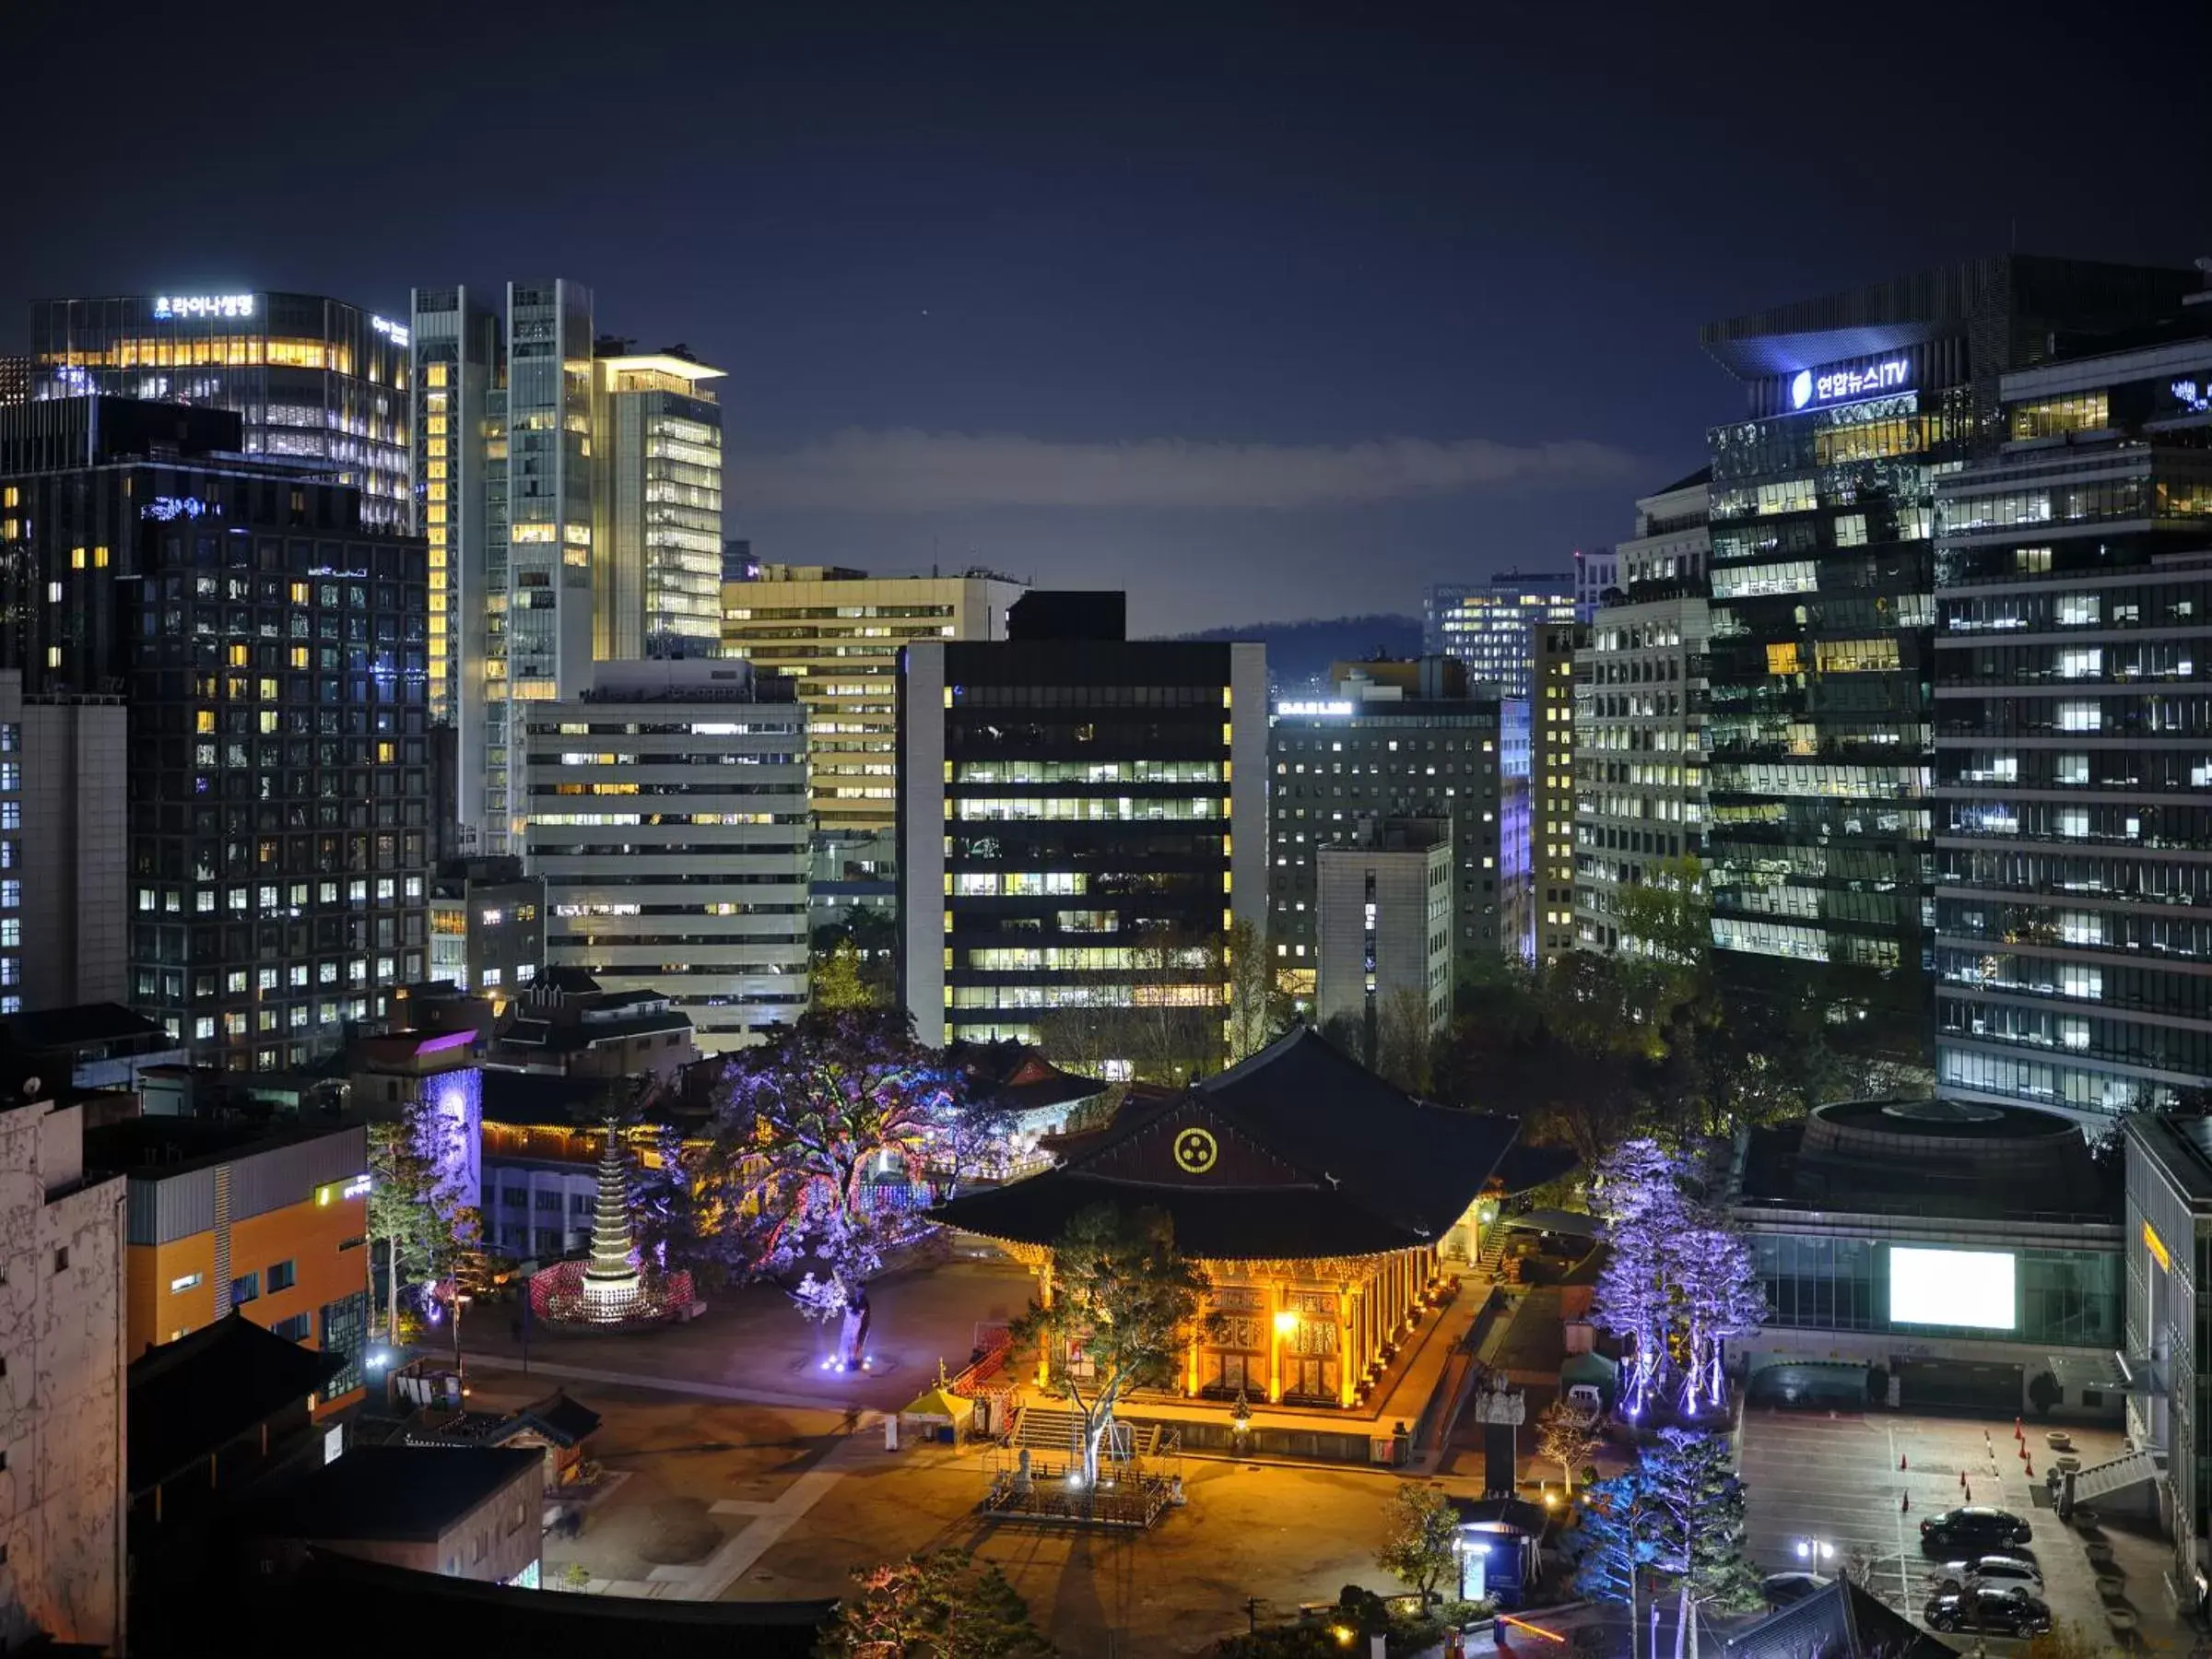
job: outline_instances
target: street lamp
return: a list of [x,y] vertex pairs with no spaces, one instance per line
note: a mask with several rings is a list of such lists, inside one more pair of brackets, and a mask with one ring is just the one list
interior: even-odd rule
[[1832,1560],[1834,1554],[1832,1543],[1808,1537],[1798,1539],[1795,1544],[1795,1553],[1801,1560],[1827,1563]]

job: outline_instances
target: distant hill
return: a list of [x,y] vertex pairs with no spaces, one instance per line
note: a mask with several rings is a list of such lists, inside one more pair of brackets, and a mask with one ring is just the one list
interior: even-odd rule
[[1194,641],[1264,641],[1267,648],[1269,673],[1277,689],[1286,692],[1324,688],[1329,666],[1334,662],[1374,657],[1377,653],[1402,658],[1417,657],[1421,651],[1423,624],[1418,616],[1380,613],[1354,617],[1315,618],[1216,629],[1175,637]]

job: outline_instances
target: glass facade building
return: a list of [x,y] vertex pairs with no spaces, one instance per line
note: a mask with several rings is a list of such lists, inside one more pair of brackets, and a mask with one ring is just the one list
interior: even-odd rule
[[[519,853],[524,828],[522,705],[578,694],[588,682],[594,657],[596,485],[593,300],[589,289],[570,280],[507,283],[504,320],[460,288],[415,289],[412,328],[424,430],[423,510],[426,531],[442,531],[445,618],[441,708],[457,728],[459,845],[473,855]],[[448,469],[443,479],[429,476],[438,461]]]
[[2133,349],[2063,360],[2005,377],[2001,453],[1940,481],[1936,492],[1936,966],[1938,1080],[1947,1094],[2047,1105],[2091,1116],[2170,1105],[2212,1081],[2212,877],[2203,860],[2212,844],[2212,313],[2188,337],[2161,337]]
[[917,642],[907,646],[900,688],[900,754],[899,907],[902,935],[900,989],[923,1041],[1035,1039],[1040,1016],[1058,1007],[1154,1008],[1218,1051],[1227,1016],[1226,934],[1238,918],[1265,936],[1266,687],[1264,646],[1022,636],[1017,605],[1013,638],[1002,642]]
[[332,298],[282,291],[218,295],[163,295],[33,301],[29,394],[35,399],[101,394],[228,410],[241,417],[244,453],[298,464],[302,475],[359,488],[363,526],[410,530],[414,524],[410,340],[407,325]]
[[1459,664],[1435,656],[1417,664],[1341,664],[1329,699],[1277,700],[1269,727],[1268,943],[1279,988],[1307,1000],[1316,993],[1319,849],[1359,843],[1363,827],[1386,818],[1443,818],[1452,826],[1451,951],[1454,961],[1520,951],[1524,930],[1529,815],[1527,705],[1502,700],[1486,688],[1470,689]]
[[1520,701],[1530,700],[1536,626],[1546,622],[1573,622],[1578,615],[1578,572],[1571,570],[1556,573],[1506,572],[1480,584],[1438,584],[1430,587],[1425,598],[1424,654],[1451,656],[1465,664],[1473,683],[1495,688],[1500,696]]
[[716,655],[722,630],[723,505],[722,412],[707,382],[724,374],[676,352],[603,355],[595,359],[594,447],[598,468],[594,623],[594,653],[601,660],[674,655]]
[[1771,994],[1812,995],[1857,1043],[1896,1060],[1926,1065],[1933,935],[1934,544],[1936,481],[1999,445],[1998,376],[2047,356],[2057,333],[2144,323],[2176,306],[2191,279],[2183,273],[2006,256],[1717,324],[1702,331],[1706,348],[1746,385],[1749,418],[1712,431],[1708,876],[1714,946],[1724,974]]
[[1575,684],[1576,782],[1573,921],[1575,947],[1601,952],[1643,949],[1643,942],[1620,933],[1617,900],[1621,888],[1679,878],[1669,861],[1704,856],[1709,592],[1708,475],[1703,470],[1637,501],[1636,535],[1616,548],[1621,587],[1598,613],[1577,656]]
[[15,621],[0,643],[33,694],[120,693],[126,701],[129,750],[129,1003],[165,1026],[197,1063],[258,1070],[305,1065],[339,1042],[347,1020],[382,1017],[398,988],[423,978],[428,871],[425,548],[418,539],[363,530],[360,491],[241,458],[237,416],[98,398],[39,401],[0,413],[0,499],[15,502],[9,607]]

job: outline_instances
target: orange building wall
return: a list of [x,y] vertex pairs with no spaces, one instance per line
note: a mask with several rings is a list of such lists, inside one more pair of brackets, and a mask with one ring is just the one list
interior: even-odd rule
[[[165,1343],[214,1320],[214,1233],[206,1231],[159,1246],[133,1245],[126,1251],[126,1352],[135,1359],[149,1346]],[[185,1289],[171,1292],[171,1282],[197,1272],[201,1282]]]
[[[310,1316],[310,1335],[304,1346],[321,1348],[321,1307],[366,1288],[368,1252],[364,1244],[341,1250],[345,1241],[366,1239],[366,1198],[337,1199],[320,1206],[311,1195],[306,1201],[231,1223],[229,1275],[234,1279],[250,1272],[259,1274],[260,1295],[236,1310],[267,1329],[302,1312]],[[129,1354],[135,1358],[150,1344],[164,1343],[215,1318],[215,1233],[210,1230],[159,1246],[131,1245],[125,1267]],[[288,1259],[294,1263],[295,1281],[290,1289],[270,1291],[269,1268]],[[171,1293],[171,1281],[198,1271],[203,1282],[184,1291]],[[359,1396],[359,1391],[322,1406],[327,1409]]]

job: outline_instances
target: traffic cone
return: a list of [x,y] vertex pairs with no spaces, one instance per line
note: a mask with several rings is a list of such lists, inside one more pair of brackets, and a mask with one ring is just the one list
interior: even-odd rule
[[1968,1486],[1968,1477],[1966,1472],[1962,1469],[1960,1472],[1960,1486],[1962,1490],[1966,1489]]
[[1910,1502],[1909,1492],[1900,1493],[1900,1513],[1908,1513],[1910,1510]]
[[2015,1428],[2016,1441],[2024,1441],[2024,1430],[2022,1427],[2021,1419],[2017,1417]]
[[1908,1466],[1908,1461],[1905,1454],[1900,1453],[1899,1467],[1900,1471],[1905,1471]]
[[2027,1459],[2025,1472],[2028,1478],[2031,1480],[2035,1477],[2031,1459]]
[[1971,1488],[1966,1488],[1963,1492],[1964,1501],[1971,1504],[1972,1500],[1971,1496]]
[[2024,1442],[2019,1446],[2019,1456],[2023,1462],[2028,1462],[2030,1458],[2030,1452]]

